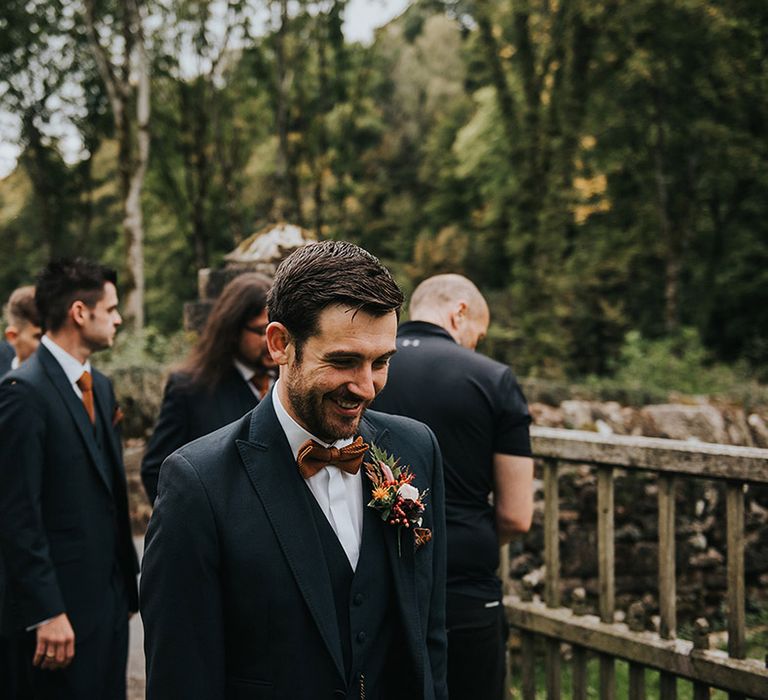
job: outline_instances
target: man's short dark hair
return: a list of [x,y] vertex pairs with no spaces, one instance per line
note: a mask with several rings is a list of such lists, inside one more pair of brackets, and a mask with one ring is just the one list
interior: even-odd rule
[[40,321],[38,311],[35,302],[35,286],[28,285],[15,289],[10,296],[5,309],[5,317],[7,325],[11,326],[20,327],[30,324],[36,326],[40,326]]
[[103,296],[105,284],[109,282],[117,286],[117,274],[115,270],[92,261],[81,258],[62,258],[49,262],[37,276],[35,299],[44,330],[58,331],[67,319],[68,310],[75,301],[81,301],[90,308],[94,307]]
[[278,268],[267,301],[270,322],[281,322],[288,330],[295,342],[298,358],[304,342],[318,331],[318,320],[322,311],[329,306],[341,305],[376,316],[382,316],[393,310],[399,316],[404,296],[389,272],[376,257],[356,245],[341,241],[324,241],[310,244],[296,251],[283,261]]

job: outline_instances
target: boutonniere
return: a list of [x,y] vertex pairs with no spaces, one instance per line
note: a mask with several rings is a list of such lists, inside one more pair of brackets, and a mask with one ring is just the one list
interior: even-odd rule
[[123,420],[125,416],[124,412],[122,410],[119,405],[116,405],[114,411],[112,419],[112,428],[117,427]]
[[398,553],[400,553],[400,542],[402,529],[411,529],[414,533],[414,541],[417,548],[427,543],[431,538],[432,534],[430,530],[422,527],[422,516],[425,510],[425,500],[428,490],[420,492],[412,483],[415,477],[406,466],[400,466],[399,460],[372,444],[370,450],[375,461],[365,463],[366,472],[372,484],[372,497],[367,506],[377,510],[384,522],[398,527]]

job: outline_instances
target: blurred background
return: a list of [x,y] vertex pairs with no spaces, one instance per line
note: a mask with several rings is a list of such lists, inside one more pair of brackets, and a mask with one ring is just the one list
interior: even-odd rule
[[128,324],[110,361],[115,365],[165,362],[183,347],[182,304],[197,297],[197,269],[220,265],[224,255],[252,233],[274,222],[291,222],[322,238],[350,239],[383,258],[407,292],[428,275],[449,270],[469,275],[490,298],[493,326],[482,350],[508,363],[522,376],[595,386],[612,383],[649,390],[760,395],[768,376],[768,8],[764,0],[477,0],[468,2],[343,0],[3,0],[0,18],[0,297],[5,299],[52,255],[85,254],[117,266]]

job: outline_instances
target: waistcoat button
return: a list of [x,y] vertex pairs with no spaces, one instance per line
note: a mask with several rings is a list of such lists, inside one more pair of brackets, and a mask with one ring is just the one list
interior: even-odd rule
[[364,643],[367,637],[366,632],[362,631],[358,633],[356,638],[357,642],[361,644]]
[[353,605],[358,606],[362,605],[363,601],[364,601],[364,597],[362,593],[356,593],[353,598]]

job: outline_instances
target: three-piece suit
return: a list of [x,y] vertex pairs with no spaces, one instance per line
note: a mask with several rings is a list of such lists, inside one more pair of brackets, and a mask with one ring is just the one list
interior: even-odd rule
[[[434,533],[431,541],[416,549],[412,532],[384,522],[376,510],[364,507],[360,556],[354,572],[332,528],[298,471],[294,457],[269,396],[244,418],[180,449],[163,464],[155,510],[147,533],[141,585],[149,699],[193,697],[197,700],[285,698],[312,700],[327,698],[439,700],[446,698],[446,641],[444,625],[445,549],[442,462],[434,436],[425,425],[409,419],[367,411],[360,424],[360,436],[411,466],[419,491],[429,490],[423,525]],[[365,504],[371,499],[370,483],[365,475],[360,479]]]
[[75,633],[75,659],[66,670],[46,671],[29,669],[37,697],[64,698],[113,697],[112,689],[125,685],[128,612],[138,610],[137,572],[138,566],[130,530],[126,483],[118,428],[112,423],[118,411],[110,381],[96,370],[92,372],[96,423],[91,423],[88,413],[55,356],[43,345],[19,368],[5,375],[0,386],[0,542],[13,602],[12,626],[31,664],[37,625],[66,612]]

